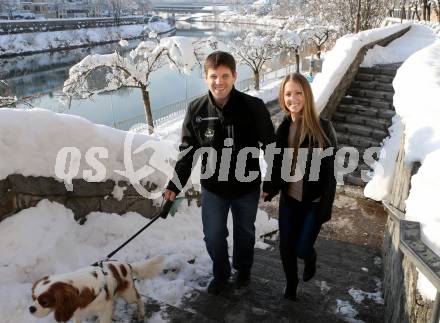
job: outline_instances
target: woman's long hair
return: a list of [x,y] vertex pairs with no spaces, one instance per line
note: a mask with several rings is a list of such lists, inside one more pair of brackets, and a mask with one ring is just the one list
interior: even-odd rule
[[287,108],[284,98],[284,89],[287,82],[292,81],[299,85],[303,92],[304,98],[304,106],[300,113],[293,142],[294,154],[293,159],[294,163],[293,167],[295,167],[299,149],[299,147],[307,136],[309,140],[309,147],[315,147],[324,148],[327,141],[329,141],[324,131],[321,126],[315,107],[313,93],[310,85],[307,79],[302,75],[298,73],[294,73],[286,75],[281,84],[279,92],[279,103],[282,110],[290,117],[290,112]]

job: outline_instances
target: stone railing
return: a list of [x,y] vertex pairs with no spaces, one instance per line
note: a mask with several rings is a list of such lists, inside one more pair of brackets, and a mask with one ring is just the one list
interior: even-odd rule
[[[382,202],[388,214],[384,240],[384,296],[386,308],[385,317],[385,322],[396,323],[424,323],[428,322],[438,323],[440,314],[440,257],[427,246],[421,239],[420,223],[405,220],[405,201],[409,195],[411,176],[415,174],[421,165],[417,163],[410,165],[404,164],[404,138],[402,138],[399,154],[397,159],[392,192],[389,201]],[[437,294],[434,302],[424,300],[418,292],[417,287],[418,271],[422,272],[437,289]]]
[[[53,178],[43,177],[26,177],[22,175],[14,174],[0,181],[0,222],[4,219],[24,209],[36,206],[41,200],[46,199],[50,201],[59,203],[72,210],[75,220],[82,224],[86,219],[86,216],[92,212],[99,212],[123,214],[130,212],[136,212],[147,218],[153,217],[158,211],[158,207],[153,204],[153,200],[141,196],[129,182],[108,180],[104,182],[88,182],[82,179],[72,179],[73,191],[67,191],[64,183]],[[193,199],[200,207],[200,194],[192,187],[185,191],[185,197],[189,204]],[[158,189],[157,185],[153,183],[147,183],[144,187],[147,191],[154,192]],[[123,190],[120,199],[117,198],[119,194],[115,193],[115,186],[119,186],[119,190]]]
[[122,17],[117,21],[113,18],[95,18],[63,19],[39,20],[25,20],[15,21],[13,20],[0,22],[0,35],[25,33],[40,32],[56,31],[77,29],[84,28],[91,28],[108,27],[118,25],[127,25],[144,23],[143,17]]
[[[27,177],[20,175],[10,175],[5,179],[0,181],[0,221],[7,217],[27,208],[36,206],[41,200],[45,199],[62,204],[73,211],[76,220],[81,222],[85,220],[86,215],[92,212],[97,211],[122,214],[131,211],[136,212],[146,217],[152,217],[157,210],[152,201],[139,195],[133,187],[127,182],[121,182],[116,183],[111,180],[93,183],[80,179],[73,179],[73,191],[67,191],[64,184],[52,178],[42,177]],[[112,193],[116,185],[127,188],[123,191],[123,197],[119,200],[114,197]],[[146,189],[152,191],[157,188],[155,184],[147,184]]]
[[331,95],[327,103],[321,113],[321,116],[331,120],[331,116],[335,113],[338,106],[341,100],[345,95],[347,91],[354,79],[358,71],[360,65],[364,59],[365,54],[366,55],[367,51],[376,45],[385,46],[395,39],[400,37],[410,29],[410,25],[409,27],[403,29],[380,40],[369,43],[363,46],[359,51],[352,61],[341,80]]

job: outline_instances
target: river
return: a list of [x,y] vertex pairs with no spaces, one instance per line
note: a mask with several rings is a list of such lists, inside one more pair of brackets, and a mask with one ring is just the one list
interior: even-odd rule
[[[12,94],[20,98],[25,98],[26,104],[21,104],[19,108],[39,107],[59,112],[81,116],[95,123],[113,126],[144,113],[144,108],[140,90],[124,88],[111,93],[96,95],[89,99],[79,100],[72,100],[70,106],[63,101],[61,88],[68,75],[69,68],[88,55],[94,53],[103,54],[121,50],[119,44],[115,43],[106,45],[87,48],[56,52],[51,54],[46,53],[0,60],[0,79],[7,81]],[[170,69],[167,65],[153,72],[150,77],[150,96],[152,105],[153,117],[158,109],[170,104],[205,92],[206,88],[200,68],[195,68],[191,75],[182,75]],[[204,38],[212,35],[224,42],[231,41],[238,33],[251,27],[247,25],[217,24],[211,23],[189,23],[177,22],[175,35],[197,38]],[[237,69],[238,75],[238,81],[251,77],[251,70],[246,66],[239,65]],[[127,49],[135,48],[141,40],[131,40]],[[280,66],[279,60],[267,64],[268,69]]]

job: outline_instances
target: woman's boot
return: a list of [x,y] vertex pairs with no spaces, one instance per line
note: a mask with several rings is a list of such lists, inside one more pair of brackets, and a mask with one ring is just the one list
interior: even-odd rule
[[286,279],[286,286],[284,292],[284,298],[292,301],[296,301],[296,295],[298,283],[297,262],[297,258],[295,253],[293,253],[289,250],[284,249],[280,247],[281,258]]
[[312,248],[312,253],[304,259],[304,264],[305,264],[304,268],[303,277],[303,281],[306,282],[312,279],[314,276],[316,272],[316,264],[317,256],[316,252],[314,248]]
[[296,279],[292,278],[287,279],[286,288],[285,286],[284,294],[284,298],[292,301],[296,301],[296,296],[298,283],[298,279],[296,276]]

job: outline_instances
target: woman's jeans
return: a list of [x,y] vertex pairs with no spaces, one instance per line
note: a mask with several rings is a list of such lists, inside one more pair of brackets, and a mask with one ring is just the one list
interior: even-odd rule
[[244,195],[237,198],[223,198],[203,188],[202,189],[202,217],[204,237],[207,250],[213,262],[213,274],[216,281],[224,281],[228,279],[231,273],[231,268],[229,260],[227,238],[229,234],[227,227],[227,220],[230,209],[232,213],[233,223],[233,260],[232,264],[235,269],[249,275],[253,262],[255,239],[255,222],[259,198],[259,190]]
[[319,233],[321,226],[316,216],[320,202],[301,202],[296,200],[285,194],[282,194],[280,199],[279,214],[280,250],[281,257],[287,281],[293,283],[297,282],[297,257],[305,260],[315,257],[315,252],[313,246]]

